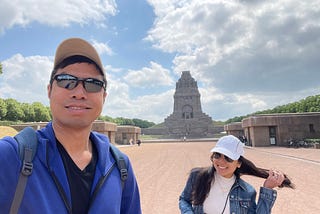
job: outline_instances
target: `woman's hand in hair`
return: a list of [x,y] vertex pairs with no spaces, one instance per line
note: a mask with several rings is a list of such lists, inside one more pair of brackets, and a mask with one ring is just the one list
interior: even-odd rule
[[269,170],[269,175],[267,179],[265,181],[263,187],[272,189],[281,185],[285,178],[284,174],[282,172],[274,170]]

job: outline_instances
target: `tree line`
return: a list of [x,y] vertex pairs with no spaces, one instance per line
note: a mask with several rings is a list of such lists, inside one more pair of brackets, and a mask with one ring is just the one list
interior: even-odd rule
[[[31,104],[27,103],[20,103],[15,100],[11,98],[7,99],[0,99],[0,121],[8,121],[6,124],[21,122],[46,122],[51,120],[51,113],[50,108],[45,106],[39,102],[35,102]],[[263,114],[286,113],[292,113],[315,112],[320,112],[320,95],[316,95],[314,96],[309,96],[306,98],[299,101],[275,107],[275,108],[265,110],[242,116],[238,116],[228,119],[225,124],[236,122],[241,122],[245,118],[255,115]],[[116,123],[118,125],[129,125],[136,126],[142,128],[148,128],[157,124],[144,120],[138,119],[136,118],[132,119],[120,117],[114,118],[107,116],[100,115],[98,119],[104,121]],[[4,122],[0,123],[4,125]]]
[[135,118],[131,119],[122,117],[112,118],[108,116],[99,116],[99,120],[111,122],[116,123],[118,125],[129,125],[136,126],[142,128],[148,128],[154,126],[155,124],[154,122],[150,122],[146,120],[143,120]]
[[27,103],[20,103],[14,99],[11,98],[7,99],[1,99],[0,97],[0,120],[2,121],[6,121],[19,122],[17,121],[26,122],[41,122],[39,121],[45,122],[50,120],[51,118],[50,108],[44,106],[39,102],[35,102],[31,104]]
[[274,108],[261,111],[258,111],[254,113],[243,116],[238,116],[227,120],[226,123],[239,122],[243,121],[241,120],[250,116],[264,114],[286,113],[295,113],[316,112],[320,112],[320,95],[315,95],[313,96],[309,96],[299,101],[283,105],[277,106]]
[[[35,102],[30,104],[28,103],[21,103],[12,98],[4,99],[0,98],[0,119],[2,125],[8,125],[17,123],[22,122],[49,122],[52,118],[51,112],[49,107],[45,106],[39,102]],[[155,123],[144,120],[134,118],[134,119],[123,118],[123,117],[112,118],[108,116],[104,116],[100,115],[98,119],[103,121],[116,123],[118,125],[129,125],[136,126],[142,128],[147,128],[155,125]]]

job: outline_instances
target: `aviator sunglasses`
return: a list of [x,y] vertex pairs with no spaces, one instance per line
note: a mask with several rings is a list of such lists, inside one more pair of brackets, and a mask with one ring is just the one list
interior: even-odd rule
[[74,89],[80,83],[78,82],[82,82],[84,88],[87,92],[92,93],[98,92],[102,90],[101,89],[106,87],[104,82],[100,80],[93,78],[79,78],[69,74],[59,74],[54,77],[55,78],[53,79],[57,81],[57,85],[62,88],[64,88],[70,90]]
[[230,163],[231,163],[235,160],[233,160],[227,156],[224,155],[216,152],[214,152],[212,156],[214,159],[221,159],[219,158],[223,156],[226,161]]

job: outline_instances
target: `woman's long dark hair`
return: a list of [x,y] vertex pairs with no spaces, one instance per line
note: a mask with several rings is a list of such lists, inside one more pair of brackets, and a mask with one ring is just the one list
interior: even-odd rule
[[[211,187],[212,182],[214,182],[214,176],[215,168],[212,166],[209,167],[197,168],[192,169],[192,171],[197,171],[197,177],[193,186],[191,200],[194,205],[198,205],[202,204],[208,195]],[[253,162],[247,159],[242,156],[241,155],[238,161],[242,164],[239,169],[238,167],[234,173],[238,179],[241,175],[250,175],[262,178],[267,178],[269,175],[269,170],[257,167],[255,165]],[[278,187],[286,187],[294,189],[295,187],[291,181],[286,174],[284,174],[285,178],[284,182]],[[211,156],[211,160],[213,160],[213,156]]]

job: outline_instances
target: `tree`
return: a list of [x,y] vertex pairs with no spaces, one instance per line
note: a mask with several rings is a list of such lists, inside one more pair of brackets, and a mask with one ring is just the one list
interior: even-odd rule
[[299,101],[279,106],[277,106],[272,109],[265,110],[263,111],[259,111],[245,116],[235,117],[227,120],[226,123],[237,122],[241,122],[242,119],[251,115],[267,114],[286,113],[294,113],[315,112],[320,112],[320,95],[316,95],[314,96],[310,96],[306,98]]
[[41,121],[46,122],[50,120],[51,119],[50,114],[47,108],[43,106],[40,102],[34,102],[32,105],[33,108],[35,113],[35,117],[34,121],[39,122]]
[[19,103],[15,100],[11,98],[5,100],[7,107],[7,114],[5,118],[6,120],[13,121],[17,121],[24,117],[24,113],[21,107],[21,104]]
[[2,65],[0,61],[0,74],[2,74]]
[[133,121],[131,119],[120,117],[119,117],[115,119],[116,124],[121,125],[135,125]]
[[6,116],[7,112],[7,108],[6,104],[4,100],[0,98],[0,120],[4,120],[4,119]]
[[139,119],[135,118],[131,120],[133,121],[135,126],[137,126],[141,128],[148,128],[155,125],[155,123],[144,120]]
[[114,123],[115,122],[113,118],[109,116],[103,116],[101,115],[97,118],[100,120]]
[[35,117],[35,113],[34,109],[30,104],[26,103],[22,103],[21,106],[22,111],[23,109],[24,114],[24,118],[22,118],[22,121],[27,122],[29,122],[34,121]]

